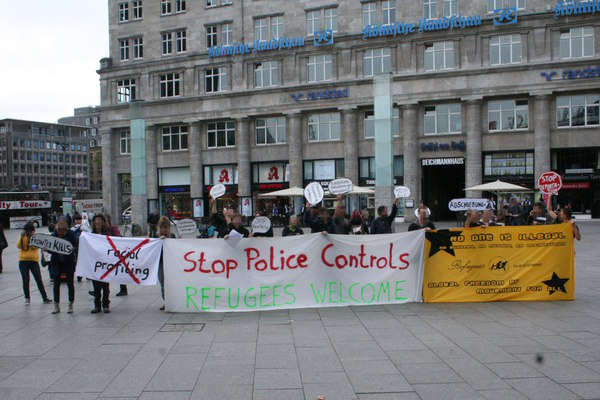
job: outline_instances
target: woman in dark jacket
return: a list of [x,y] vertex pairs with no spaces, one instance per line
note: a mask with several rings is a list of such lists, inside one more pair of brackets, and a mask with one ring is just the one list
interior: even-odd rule
[[3,250],[8,246],[7,240],[4,231],[3,225],[0,222],[0,273],[2,273],[3,272],[2,255]]
[[[50,262],[50,273],[54,280],[54,296],[55,308],[52,314],[56,314],[60,312],[60,293],[61,275],[65,274],[68,287],[69,307],[67,313],[73,313],[73,305],[75,296],[74,287],[74,279],[76,260],[74,252],[68,255],[54,253],[53,251]],[[78,241],[74,233],[68,229],[67,220],[63,217],[59,217],[56,225],[56,229],[52,234],[52,236],[69,241],[74,248],[78,248]]]
[[368,226],[362,215],[358,210],[353,210],[349,223],[349,234],[369,234]]

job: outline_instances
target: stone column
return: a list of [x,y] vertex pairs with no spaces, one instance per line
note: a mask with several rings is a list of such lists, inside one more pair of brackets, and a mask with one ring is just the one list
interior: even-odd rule
[[249,197],[252,195],[251,190],[251,176],[250,153],[250,142],[249,119],[244,117],[236,119],[236,145],[237,151],[238,183],[238,197]]
[[[157,173],[158,169],[157,162],[157,143],[158,127],[150,125],[146,127],[146,173],[147,197],[149,201],[158,200],[158,178]],[[153,211],[151,208],[149,212]]]
[[[202,216],[204,216],[203,182],[203,166],[201,144],[201,122],[195,121],[191,121],[188,125],[189,134],[188,139],[190,178],[190,195],[192,202],[192,209],[195,210],[197,202],[202,211]],[[195,217],[200,217],[200,215],[192,215]]]
[[537,181],[541,174],[551,169],[551,154],[550,131],[550,114],[549,110],[551,96],[543,94],[545,95],[538,95],[534,97],[534,132],[535,152],[534,154],[535,171],[534,181],[537,189]]
[[357,121],[358,113],[356,109],[342,109],[343,123],[342,129],[345,147],[344,165],[345,171],[345,177],[351,180],[356,185],[358,185],[359,179],[358,150],[358,126]]
[[290,172],[289,177],[290,183],[289,181],[290,187],[303,187],[303,152],[302,127],[301,123],[302,119],[302,114],[299,112],[295,112],[287,115],[287,138],[289,153],[289,168]]
[[[475,186],[482,183],[482,153],[481,104],[481,99],[472,99],[463,102],[466,112],[466,128],[467,137],[465,182],[467,187]],[[481,191],[466,191],[466,197],[481,197]]]
[[[421,198],[421,167],[419,162],[419,158],[417,124],[417,104],[408,104],[402,106],[403,118],[403,136],[404,186],[410,189],[411,195],[409,198],[414,200],[414,207],[418,207],[419,202]],[[404,220],[408,222],[416,220],[414,212],[415,208],[405,208],[404,215]]]
[[117,138],[118,132],[108,129],[101,129],[102,147],[102,178],[103,182],[102,187],[103,199],[104,207],[103,212],[110,215],[114,221],[120,221],[120,199],[118,196],[120,189],[118,186],[118,178],[115,166],[115,154],[118,154],[118,142]]

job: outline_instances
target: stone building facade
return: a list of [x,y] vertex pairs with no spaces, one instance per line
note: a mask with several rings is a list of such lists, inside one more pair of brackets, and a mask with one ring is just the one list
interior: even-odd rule
[[108,0],[110,53],[100,65],[104,203],[113,216],[121,212],[119,180],[131,172],[129,102],[144,101],[146,146],[146,190],[150,206],[171,207],[182,216],[206,214],[209,189],[216,183],[228,184],[224,202],[241,203],[254,211],[262,206],[258,193],[346,176],[361,186],[373,186],[374,174],[373,75],[391,73],[394,108],[393,141],[395,183],[410,187],[415,206],[421,199],[430,205],[466,195],[462,188],[500,178],[533,188],[540,173],[553,169],[563,175],[565,185],[560,201],[571,202],[575,212],[589,210],[600,197],[599,72],[600,39],[600,12],[592,12],[596,2],[582,4],[536,0],[491,0],[479,2],[460,0],[386,1],[350,0],[326,1],[170,0],[140,1]]

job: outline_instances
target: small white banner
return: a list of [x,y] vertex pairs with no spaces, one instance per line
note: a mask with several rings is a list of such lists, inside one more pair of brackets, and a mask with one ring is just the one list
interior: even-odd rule
[[155,285],[157,281],[157,275],[162,245],[162,239],[112,237],[83,232],[80,237],[77,265],[77,275],[97,281],[133,285]]
[[394,192],[395,199],[396,198],[405,198],[409,197],[411,193],[409,188],[402,186],[398,186],[400,187],[395,187]]
[[304,196],[311,205],[315,205],[322,201],[324,195],[324,191],[321,185],[317,182],[312,182],[305,187],[304,192]]
[[449,202],[448,206],[451,211],[466,211],[470,209],[472,210],[485,211],[483,210],[493,209],[492,205],[488,199],[463,198],[461,199],[454,199]]
[[226,193],[226,189],[225,185],[221,184],[215,184],[211,189],[209,195],[214,199],[216,199],[222,196]]
[[255,218],[254,218],[252,222],[252,232],[255,233],[266,233],[271,227],[271,221],[268,217],[260,216]]
[[31,236],[29,244],[33,246],[47,251],[65,255],[68,255],[72,253],[74,249],[72,244],[68,241],[60,238],[45,234],[35,234]]
[[383,235],[328,235],[314,234],[277,238],[227,240],[215,239],[208,247],[204,242],[191,239],[165,239],[163,252],[165,272],[165,296],[167,312],[224,312],[382,304],[392,304],[422,301],[425,230],[404,233]]
[[331,194],[336,195],[341,194],[345,194],[354,191],[354,186],[351,180],[347,178],[339,178],[329,182],[328,189]]
[[197,227],[196,222],[190,219],[184,219],[177,222],[176,225],[179,235],[192,234],[196,233]]

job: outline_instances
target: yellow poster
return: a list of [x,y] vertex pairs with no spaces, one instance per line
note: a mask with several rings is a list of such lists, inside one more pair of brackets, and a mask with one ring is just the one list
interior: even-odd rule
[[426,233],[423,296],[424,302],[468,302],[573,300],[575,287],[573,233],[571,224],[564,223],[555,225],[475,228],[431,231]]

